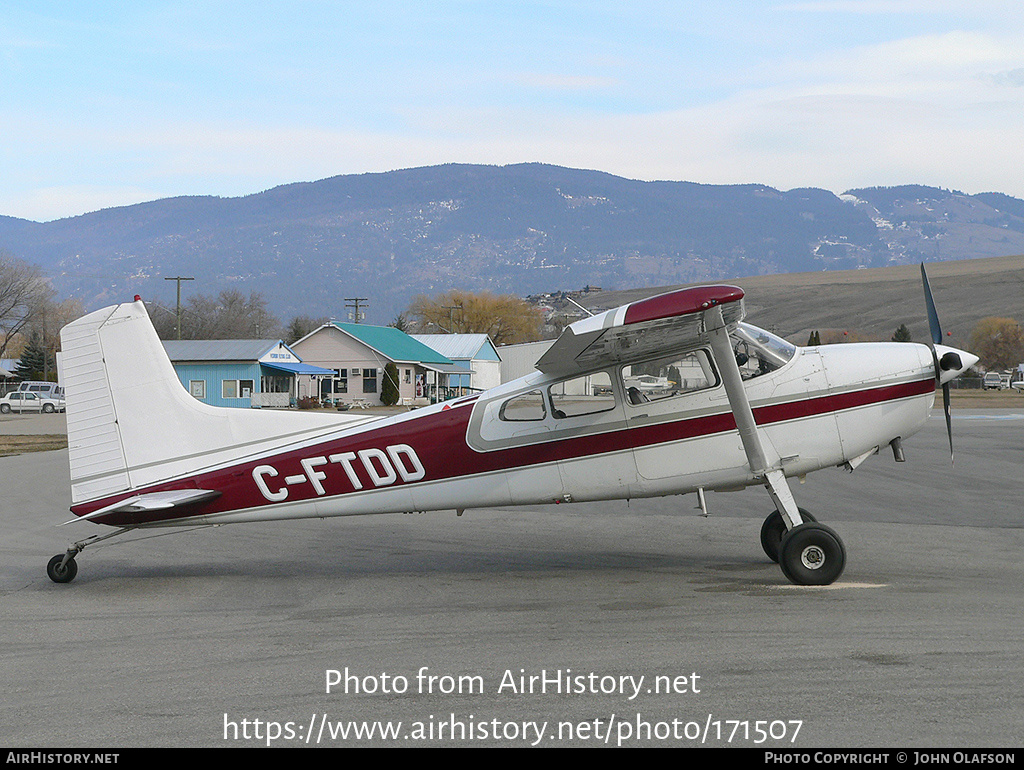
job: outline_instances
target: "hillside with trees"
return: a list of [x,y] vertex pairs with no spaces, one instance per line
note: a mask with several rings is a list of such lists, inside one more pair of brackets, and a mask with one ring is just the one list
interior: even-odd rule
[[997,193],[971,195],[921,186],[854,190],[840,196],[821,189],[777,190],[763,184],[707,185],[677,181],[635,181],[599,172],[536,164],[491,166],[454,164],[291,184],[241,198],[181,197],[110,209],[42,224],[0,216],[0,249],[39,267],[60,296],[74,296],[90,309],[137,295],[173,305],[172,275],[195,277],[183,292],[214,297],[226,290],[260,295],[277,318],[343,316],[343,296],[369,297],[367,322],[385,324],[407,309],[414,297],[457,289],[520,296],[590,285],[611,289],[673,285],[748,275],[835,270],[1024,253],[1024,201]]

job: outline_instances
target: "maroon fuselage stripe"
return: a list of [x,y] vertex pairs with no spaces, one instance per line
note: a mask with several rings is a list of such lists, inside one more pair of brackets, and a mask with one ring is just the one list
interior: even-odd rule
[[[472,405],[468,405],[441,411],[395,425],[190,477],[187,481],[169,482],[72,507],[72,512],[81,516],[134,495],[174,489],[210,489],[222,492],[218,498],[192,507],[140,513],[116,512],[93,519],[99,523],[122,526],[204,515],[276,504],[263,497],[253,480],[254,468],[271,464],[279,473],[274,479],[279,486],[285,477],[306,474],[300,462],[303,458],[326,457],[334,454],[402,444],[412,446],[426,471],[423,483],[640,448],[736,430],[736,424],[731,411],[583,436],[544,441],[526,446],[483,452],[474,451],[465,441]],[[826,414],[878,403],[933,393],[936,381],[930,379],[762,406],[753,410],[759,426]],[[339,465],[320,466],[328,475],[321,482],[326,493],[319,497],[308,483],[290,488],[287,502],[322,499],[355,491]],[[363,491],[374,489],[368,482]]]

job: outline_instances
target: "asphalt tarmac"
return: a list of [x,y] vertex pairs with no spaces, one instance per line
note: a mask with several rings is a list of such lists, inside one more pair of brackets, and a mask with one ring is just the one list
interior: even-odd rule
[[55,527],[70,517],[66,450],[0,458],[0,745],[30,747],[398,746],[550,746],[641,745],[782,748],[1012,748],[1024,746],[1024,512],[1024,413],[1023,409],[956,415],[956,465],[951,465],[941,416],[905,443],[907,463],[895,464],[889,452],[870,459],[853,474],[826,469],[793,486],[798,503],[841,534],[848,552],[847,572],[829,588],[795,588],[761,552],[758,528],[771,506],[764,490],[708,495],[710,518],[699,517],[694,496],[526,509],[488,510],[249,525],[114,540],[81,553],[77,580],[64,586],[47,580],[45,563],[71,541],[100,530],[87,522]]

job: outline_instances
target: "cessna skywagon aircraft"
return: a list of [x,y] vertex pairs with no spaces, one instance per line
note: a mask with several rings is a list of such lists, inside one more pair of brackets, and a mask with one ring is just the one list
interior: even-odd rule
[[[195,400],[180,384],[140,300],[96,311],[65,327],[61,332],[74,521],[87,521],[117,528],[76,542],[48,563],[48,575],[56,582],[70,582],[78,572],[75,558],[86,546],[140,528],[199,526],[284,519],[564,503],[696,493],[703,508],[705,492],[763,484],[775,505],[760,533],[763,549],[792,583],[810,585],[832,584],[845,568],[845,548],[837,534],[797,507],[786,479],[831,466],[853,469],[887,444],[902,461],[901,441],[925,425],[937,385],[942,384],[949,427],[948,383],[976,362],[976,356],[944,346],[922,265],[934,344],[868,343],[800,348],[744,322],[743,290],[725,285],[686,288],[626,305],[571,324],[527,376],[479,394],[389,417],[215,408]],[[628,382],[659,383],[644,390]]]

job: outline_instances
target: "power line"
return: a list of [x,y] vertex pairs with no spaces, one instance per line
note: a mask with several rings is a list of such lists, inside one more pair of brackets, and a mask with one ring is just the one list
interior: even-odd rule
[[346,309],[352,309],[353,313],[350,313],[350,318],[356,323],[360,323],[361,320],[365,318],[365,313],[360,313],[360,307],[361,303],[368,303],[368,298],[356,297],[352,298],[344,298],[344,302],[353,304],[346,304]]

